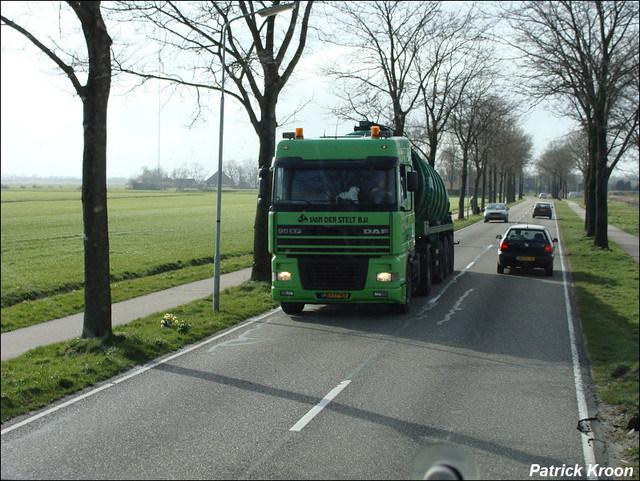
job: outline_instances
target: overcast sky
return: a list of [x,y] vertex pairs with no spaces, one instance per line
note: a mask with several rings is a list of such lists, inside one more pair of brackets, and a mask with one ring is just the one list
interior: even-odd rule
[[[1,175],[71,176],[80,178],[82,174],[82,102],[74,93],[67,77],[60,74],[51,60],[45,57],[19,34],[3,25],[1,39]],[[219,93],[213,93],[207,102],[210,108],[203,119],[189,129],[193,106],[191,98],[175,95],[170,99],[168,93],[159,91],[157,82],[150,82],[143,88],[129,93],[123,78],[112,86],[108,115],[108,134],[107,173],[109,177],[132,177],[138,175],[143,167],[161,167],[169,172],[185,164],[200,163],[208,174],[214,174],[218,166]],[[337,122],[320,107],[331,103],[331,83],[314,72],[317,55],[306,55],[297,69],[299,77],[278,100],[278,115],[282,116],[291,113],[302,100],[314,99],[291,123],[278,131],[278,136],[297,127],[304,127],[306,138],[336,133],[342,134],[353,130],[353,122]],[[238,104],[227,95],[225,105],[224,160],[255,159],[257,167],[258,142],[254,131]],[[573,123],[565,119],[559,119],[540,107],[521,125],[534,140],[534,156],[541,154],[549,142],[562,136],[574,128]],[[7,3],[2,2],[3,14]]]

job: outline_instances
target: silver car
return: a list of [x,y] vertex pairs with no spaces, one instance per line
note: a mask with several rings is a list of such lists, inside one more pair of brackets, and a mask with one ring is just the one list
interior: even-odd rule
[[509,212],[508,214],[509,208],[503,203],[492,203],[487,205],[484,211],[484,223],[488,222],[492,220],[499,220],[504,222],[508,222]]

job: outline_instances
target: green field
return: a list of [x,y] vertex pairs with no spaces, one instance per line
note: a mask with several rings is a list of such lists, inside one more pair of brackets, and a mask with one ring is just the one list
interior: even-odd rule
[[[72,188],[62,189],[10,189],[2,191],[1,218],[2,308],[22,301],[81,288],[83,281],[82,207],[79,192]],[[138,278],[184,267],[212,262],[214,253],[216,194],[212,193],[134,192],[120,188],[109,192],[108,199],[111,281]],[[223,192],[221,220],[221,258],[250,254],[253,249],[253,239],[249,234],[254,221],[256,201],[256,192]]]

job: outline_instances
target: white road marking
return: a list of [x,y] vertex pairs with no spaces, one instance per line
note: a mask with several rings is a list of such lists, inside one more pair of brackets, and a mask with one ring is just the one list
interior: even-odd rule
[[262,314],[220,334],[211,338],[191,346],[159,361],[154,361],[143,366],[134,368],[131,372],[109,383],[105,384],[86,393],[73,398],[63,403],[10,426],[0,431],[1,436],[20,427],[29,424],[34,421],[45,416],[53,413],[63,408],[73,404],[97,393],[117,385],[122,382],[147,371],[157,366],[168,362],[174,359],[230,334],[237,330],[259,321],[279,310],[278,308]]
[[462,295],[451,309],[445,316],[444,318],[435,324],[439,326],[450,320],[453,314],[457,311],[461,310],[461,305],[464,300],[474,289],[469,289]]
[[300,431],[336,397],[339,393],[347,387],[351,380],[344,380],[324,397],[321,401],[303,416],[295,425],[290,428],[290,431]]
[[486,247],[461,271],[448,282],[441,290],[438,295],[429,300],[429,302],[422,308],[418,314],[418,316],[421,316],[436,306],[439,299],[446,291],[451,285],[457,282],[458,278],[465,274],[477,261],[484,254],[494,246],[491,244]]
[[[565,302],[565,306],[570,343],[575,389],[579,420],[589,418],[589,416],[585,393],[582,380],[582,369],[578,352],[576,341],[572,311],[571,307],[567,277],[564,260],[564,255],[557,217],[555,223],[560,253],[560,258],[563,275],[563,283]],[[590,439],[589,435],[585,433],[580,433],[581,437],[585,466],[592,466],[596,464],[594,450],[590,443]],[[587,479],[599,479],[594,475],[589,475]]]

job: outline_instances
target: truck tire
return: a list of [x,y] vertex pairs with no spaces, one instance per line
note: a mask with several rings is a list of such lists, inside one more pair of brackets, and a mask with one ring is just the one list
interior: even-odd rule
[[432,285],[432,278],[431,261],[430,252],[428,248],[421,262],[420,267],[420,277],[418,286],[417,291],[417,295],[422,296],[427,296],[431,293]]
[[442,255],[442,272],[443,280],[446,279],[449,274],[449,251],[448,240],[445,236],[442,241],[443,254]]
[[448,249],[449,263],[448,261],[449,267],[449,274],[452,274],[454,270],[454,247],[453,238],[447,238]]
[[296,303],[282,302],[281,307],[284,312],[289,315],[294,315],[299,314],[303,311],[305,304],[303,303]]
[[443,243],[440,239],[438,247],[438,252],[435,257],[437,261],[437,266],[435,262],[434,265],[433,280],[435,284],[439,284],[444,280],[443,273],[443,262],[444,252]]

